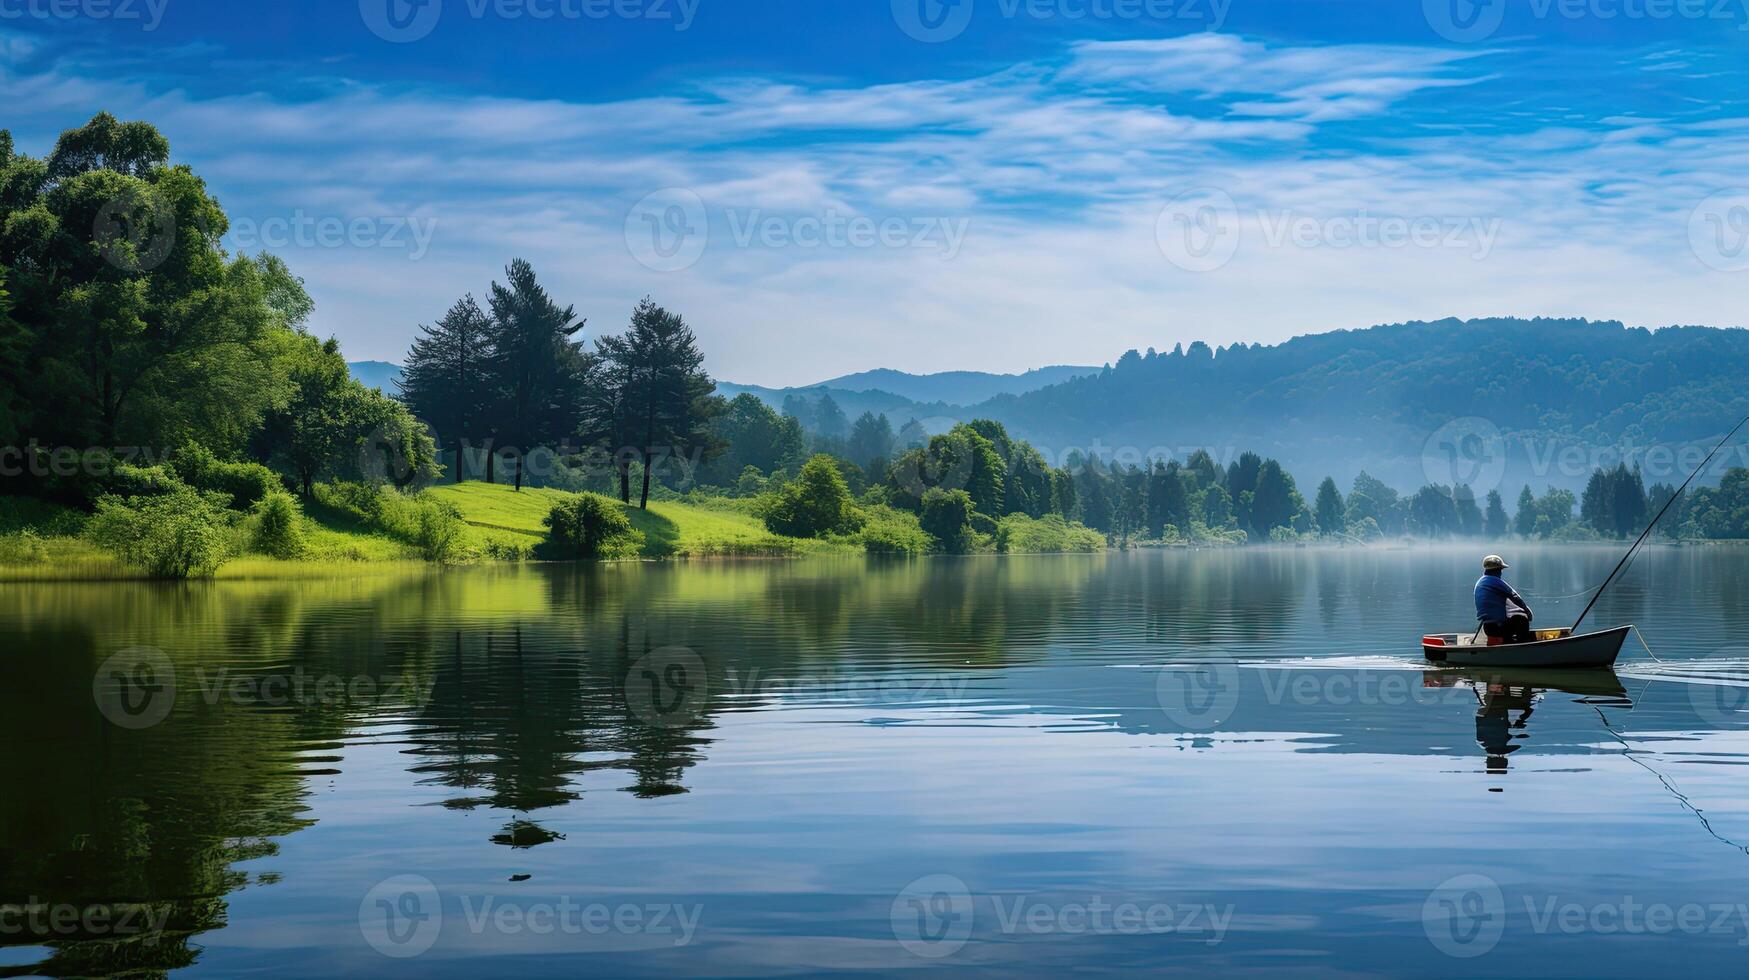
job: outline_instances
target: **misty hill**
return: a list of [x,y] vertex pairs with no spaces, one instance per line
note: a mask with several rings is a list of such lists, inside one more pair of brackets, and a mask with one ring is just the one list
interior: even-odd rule
[[888,369],[870,370],[827,380],[808,387],[859,392],[880,391],[921,403],[941,403],[953,405],[971,405],[1002,395],[1019,395],[1078,377],[1098,374],[1102,368],[1079,366],[1049,366],[1017,374],[996,374],[973,371],[952,371],[920,375]]
[[[1419,487],[1442,469],[1423,462],[1445,451],[1429,441],[1453,420],[1479,416],[1511,451],[1502,488],[1513,490],[1523,483],[1583,486],[1593,459],[1616,463],[1611,447],[1677,449],[1720,437],[1749,412],[1749,330],[1680,327],[1652,331],[1611,322],[1505,319],[1421,322],[1304,336],[1273,347],[1239,344],[1216,351],[1203,344],[1149,357],[1130,351],[1108,371],[1016,396],[1001,396],[971,408],[970,413],[997,418],[1042,449],[1062,451],[1097,443],[1107,451],[1128,446],[1141,453],[1209,448],[1218,458],[1248,449],[1279,458],[1303,483],[1331,474],[1344,482],[1362,468],[1398,487]],[[1679,482],[1688,467],[1649,456],[1646,481]]]
[[945,431],[956,423],[972,417],[964,407],[942,403],[922,403],[899,395],[877,390],[861,391],[832,387],[819,386],[804,388],[772,388],[718,381],[716,394],[731,399],[742,393],[750,393],[775,410],[782,412],[787,401],[798,398],[812,405],[828,395],[852,421],[865,412],[887,415],[895,430],[913,418],[923,423],[933,433]]
[[348,362],[348,368],[353,378],[368,387],[377,388],[390,395],[396,395],[398,390],[393,383],[401,377],[402,369],[400,365],[381,361]]

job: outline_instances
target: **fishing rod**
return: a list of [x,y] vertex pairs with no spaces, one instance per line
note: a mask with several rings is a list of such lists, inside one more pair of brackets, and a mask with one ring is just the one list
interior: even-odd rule
[[1745,425],[1749,425],[1749,416],[1734,427],[1707,456],[1683,484],[1671,497],[1630,548],[1596,593],[1575,622],[1571,632],[1577,634],[1580,625],[1615,579],[1627,565],[1637,550],[1649,536],[1655,527],[1682,496],[1690,485]]

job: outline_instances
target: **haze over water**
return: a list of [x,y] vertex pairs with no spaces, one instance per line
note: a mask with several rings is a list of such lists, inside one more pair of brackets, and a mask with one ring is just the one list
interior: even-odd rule
[[[283,582],[11,585],[0,591],[0,735],[10,749],[0,822],[0,975],[170,970],[181,976],[304,976],[347,970],[377,976],[990,973],[1283,971],[1344,977],[1385,973],[1611,975],[1739,969],[1749,938],[1749,811],[1746,798],[1749,575],[1734,548],[1654,548],[1642,555],[1587,625],[1638,623],[1663,665],[1631,641],[1616,672],[1489,678],[1426,670],[1418,636],[1467,627],[1478,552],[1409,550],[1150,551],[1084,556],[492,568]],[[1508,557],[1541,625],[1565,625],[1620,555],[1614,548],[1529,548]],[[21,913],[36,903],[82,910],[85,926],[37,928]],[[92,921],[96,907],[160,923],[142,935]]]

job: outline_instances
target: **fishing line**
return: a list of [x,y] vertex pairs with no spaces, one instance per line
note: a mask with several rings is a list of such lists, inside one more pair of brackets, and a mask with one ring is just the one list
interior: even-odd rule
[[1745,845],[1722,835],[1715,830],[1708,819],[1697,806],[1658,770],[1636,757],[1630,744],[1619,733],[1615,731],[1599,707],[1592,705],[1605,729],[1622,747],[1624,757],[1654,775],[1667,791],[1697,818],[1707,833],[1715,839],[1749,855],[1749,845]]
[[1635,553],[1678,500],[1682,499],[1687,489],[1745,425],[1749,425],[1749,417],[1744,417],[1719,443],[1675,492],[1648,525],[1601,586],[1575,622],[1571,632],[1577,634],[1580,626],[1610,585],[1633,558]]

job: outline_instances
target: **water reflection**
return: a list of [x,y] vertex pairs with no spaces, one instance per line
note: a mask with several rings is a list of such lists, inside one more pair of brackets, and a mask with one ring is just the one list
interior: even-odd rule
[[1505,774],[1509,767],[1508,756],[1524,747],[1530,736],[1529,722],[1539,702],[1550,693],[1578,695],[1576,703],[1604,705],[1630,710],[1634,704],[1614,670],[1553,671],[1480,669],[1428,671],[1424,682],[1427,687],[1445,689],[1460,688],[1473,691],[1477,702],[1475,720],[1476,740],[1487,756],[1486,769],[1489,774]]
[[[875,973],[917,965],[890,937],[888,900],[911,879],[944,872],[992,894],[1226,894],[1251,912],[1221,945],[1173,965],[1280,968],[1283,948],[1343,951],[1362,974],[1424,949],[1418,929],[1329,913],[1326,884],[1406,861],[1414,834],[1495,789],[1511,788],[1485,825],[1524,838],[1486,851],[1556,881],[1575,871],[1529,849],[1571,800],[1605,799],[1657,830],[1665,867],[1715,869],[1698,845],[1745,836],[1734,773],[1749,759],[1740,704],[1697,700],[1676,676],[1435,671],[1414,660],[1414,637],[1465,618],[1473,555],[1253,551],[892,562],[839,561],[507,569],[272,583],[12,587],[0,592],[0,735],[13,750],[0,803],[0,910],[40,903],[88,912],[73,926],[1,930],[0,976],[394,970],[358,936],[358,901],[389,873],[417,872],[448,889],[577,881],[698,898],[710,911],[695,946],[605,960],[612,972],[776,972],[788,952],[825,965],[851,947]],[[1651,551],[1640,568],[1682,599],[1629,585],[1599,608],[1601,620],[1637,618],[1666,658],[1708,662],[1743,620],[1742,568],[1720,552]],[[1150,941],[1048,945],[975,932],[971,965],[998,970],[1162,966]],[[161,651],[172,686],[162,722],[134,729],[108,718],[92,690],[101,663],[138,648]],[[1161,703],[1160,666],[1191,659],[1215,665],[1223,711],[1175,713]],[[1554,595],[1612,561],[1603,551],[1527,553],[1519,587]],[[415,972],[477,975],[480,937],[448,933]],[[1629,835],[1594,823],[1583,830],[1600,853]],[[526,973],[574,974],[577,964],[534,958]],[[159,927],[143,936],[113,924],[130,910]],[[1343,851],[1354,836],[1367,839],[1367,858]]]

